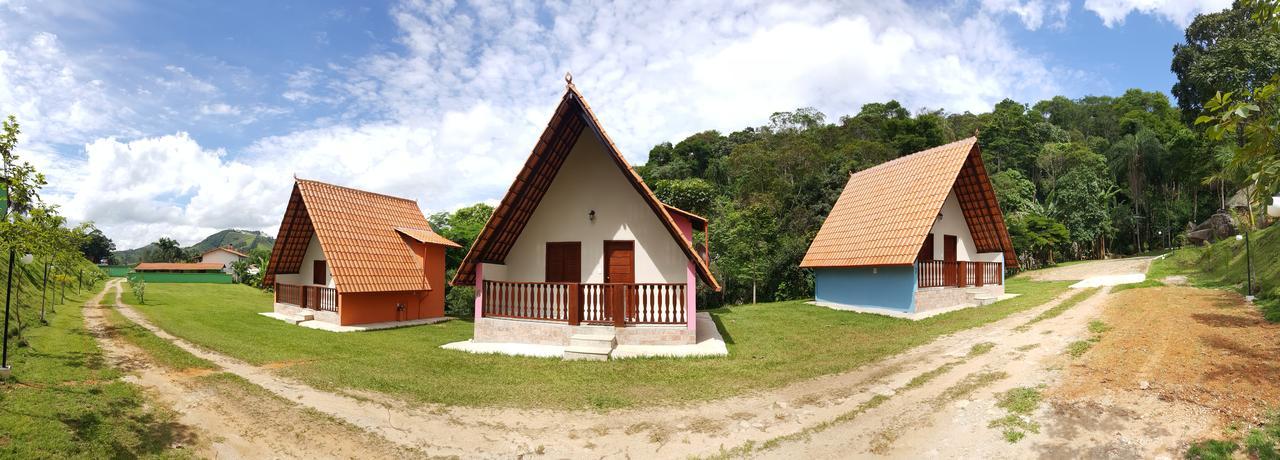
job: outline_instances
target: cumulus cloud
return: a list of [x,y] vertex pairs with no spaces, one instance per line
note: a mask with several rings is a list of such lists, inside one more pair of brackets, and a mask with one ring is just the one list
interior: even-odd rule
[[[1056,1],[988,1],[990,9],[959,13],[896,2],[778,4],[774,2],[613,2],[439,4],[411,1],[391,7],[399,47],[344,61],[304,65],[281,77],[279,98],[293,107],[219,101],[223,88],[191,68],[175,65],[159,68],[140,91],[195,94],[191,110],[211,121],[305,108],[317,118],[227,151],[180,131],[120,132],[151,112],[122,117],[92,130],[76,131],[74,107],[115,103],[96,99],[93,78],[76,69],[71,56],[53,54],[35,76],[23,77],[29,92],[43,91],[35,82],[68,74],[63,93],[0,94],[0,103],[28,99],[37,109],[28,114],[63,113],[61,125],[38,136],[83,144],[75,157],[49,148],[34,155],[60,167],[52,195],[73,218],[94,220],[124,247],[134,247],[167,235],[188,244],[217,229],[232,227],[275,231],[294,175],[417,199],[427,213],[500,198],[542,131],[564,87],[563,74],[568,70],[631,162],[643,162],[651,145],[706,129],[733,130],[765,123],[772,112],[812,106],[833,116],[856,112],[862,104],[896,97],[909,107],[983,111],[1005,96],[1030,101],[1062,92],[1062,71],[1020,50],[988,11],[1015,13],[1029,29],[1056,21]],[[0,92],[16,76],[0,55]],[[35,54],[42,44],[29,40],[11,45]]]
[[1126,17],[1131,13],[1141,13],[1156,16],[1185,28],[1198,14],[1216,12],[1231,7],[1232,0],[1085,0],[1084,8],[1097,14],[1109,28],[1123,24]]

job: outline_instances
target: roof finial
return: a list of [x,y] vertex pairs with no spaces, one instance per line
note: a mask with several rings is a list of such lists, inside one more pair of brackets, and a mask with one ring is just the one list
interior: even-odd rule
[[573,86],[572,80],[573,78],[571,72],[566,72],[564,79],[565,79],[567,86]]
[[975,136],[973,137],[978,137],[979,135],[979,128],[977,127],[975,127],[973,135]]

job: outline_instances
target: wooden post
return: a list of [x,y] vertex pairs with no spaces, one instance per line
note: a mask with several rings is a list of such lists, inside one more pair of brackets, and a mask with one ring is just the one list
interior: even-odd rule
[[628,301],[625,285],[606,285],[612,290],[617,290],[621,288],[621,292],[610,293],[609,299],[616,301],[612,302],[612,312],[615,327],[623,327],[625,323],[625,307]]
[[308,308],[308,302],[309,292],[310,286],[301,286],[301,298],[302,296],[301,304],[301,308],[305,309]]
[[567,285],[568,292],[566,305],[567,311],[567,318],[569,326],[576,326],[580,324],[581,319],[582,305],[580,299],[580,284],[576,283],[572,283]]

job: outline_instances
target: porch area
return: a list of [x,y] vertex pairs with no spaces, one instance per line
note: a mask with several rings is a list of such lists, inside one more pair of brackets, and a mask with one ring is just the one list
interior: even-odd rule
[[326,286],[285,284],[277,282],[274,286],[274,312],[276,316],[295,319],[295,324],[306,321],[317,320],[340,325],[338,298],[337,290]]
[[485,280],[479,296],[481,308],[475,313],[477,317],[560,322],[573,326],[584,324],[622,327],[632,325],[671,325],[686,326],[689,322],[690,304],[687,283],[580,283],[520,282]]
[[[589,283],[483,280],[476,298],[475,336],[468,347],[495,347],[501,349],[509,344],[519,344],[563,351],[565,359],[606,359],[615,351],[630,347],[685,347],[700,344],[699,316],[694,313],[695,303],[688,283]],[[724,348],[717,334],[701,339],[719,341],[716,351]]]
[[952,287],[958,288],[971,287],[980,287],[990,285],[1003,285],[1004,265],[1000,262],[948,261],[932,260],[932,261],[917,261],[917,288],[929,288]]
[[1005,298],[1003,262],[951,261],[938,261],[920,261],[916,263],[917,289],[915,294],[913,315],[922,318],[966,307],[986,305]]

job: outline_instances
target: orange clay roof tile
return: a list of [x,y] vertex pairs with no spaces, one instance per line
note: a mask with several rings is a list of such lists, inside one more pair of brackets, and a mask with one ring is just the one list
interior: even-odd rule
[[[963,172],[986,182],[985,171],[980,171],[981,159],[969,160],[972,155],[978,155],[976,139],[972,137],[895,159],[851,175],[844,189],[813,241],[801,264],[804,268],[891,265],[907,265],[913,263],[945,200],[960,176],[967,160],[977,162],[973,172]],[[1017,265],[994,196],[984,196],[983,204],[966,206],[966,218],[971,228],[978,224],[970,216],[970,208],[995,206],[994,217],[981,221],[991,229],[982,233],[993,235],[979,242],[980,249],[1005,252],[1012,265]]]
[[[298,179],[295,188],[305,209],[294,212],[305,212],[324,253],[327,263],[339,292],[415,291],[431,289],[420,260],[397,229],[414,229],[410,237],[420,242],[457,247],[458,245],[434,233],[415,201],[315,181]],[[273,256],[272,266],[277,262]]]

